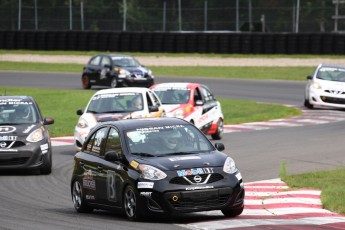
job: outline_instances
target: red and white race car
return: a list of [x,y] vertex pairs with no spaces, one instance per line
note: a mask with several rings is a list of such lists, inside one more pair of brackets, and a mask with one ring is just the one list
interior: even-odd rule
[[220,103],[216,99],[207,86],[196,83],[177,83],[166,83],[156,84],[150,87],[160,99],[163,107],[168,117],[176,117],[181,118],[192,123],[206,134],[211,135],[213,139],[218,140],[222,138],[224,118]]

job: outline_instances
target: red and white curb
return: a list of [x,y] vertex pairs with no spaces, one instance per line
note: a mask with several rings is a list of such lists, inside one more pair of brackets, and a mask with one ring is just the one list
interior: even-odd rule
[[344,121],[345,119],[345,112],[337,110],[302,110],[303,114],[300,116],[290,118],[282,119],[278,119],[262,122],[254,122],[238,124],[230,125],[224,125],[224,133],[242,132],[247,131],[266,130],[275,128],[290,127],[313,125],[329,123],[333,122]]
[[[321,191],[309,189],[289,189],[287,184],[278,179],[247,183],[245,185],[245,208],[242,214],[235,218],[225,218],[221,220],[212,221],[212,217],[207,221],[184,224],[179,224],[179,226],[191,229],[202,229],[206,230],[225,229],[278,229],[306,229],[307,226],[311,229],[345,229],[345,217],[322,208],[322,204],[320,198]],[[222,216],[221,211],[212,211],[208,212],[201,212],[206,215],[211,216]]]
[[65,136],[67,137],[61,137],[51,138],[52,147],[53,146],[60,146],[73,145],[74,143],[74,137],[70,136]]

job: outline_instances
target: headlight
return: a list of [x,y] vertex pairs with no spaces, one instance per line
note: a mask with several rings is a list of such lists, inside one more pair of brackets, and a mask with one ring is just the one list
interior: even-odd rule
[[80,118],[77,124],[77,127],[84,128],[86,128],[88,126],[88,122],[83,118]]
[[155,167],[149,165],[141,164],[140,163],[139,167],[142,178],[150,180],[160,180],[164,179],[167,175],[163,172]]
[[148,70],[148,75],[152,75],[152,71],[150,70]]
[[173,116],[179,118],[183,118],[184,116],[184,110],[183,109],[180,109],[176,110],[173,114]]
[[28,137],[25,139],[29,142],[37,142],[42,140],[43,138],[43,133],[41,129],[39,129],[41,128],[37,129],[30,133]]
[[231,174],[235,173],[237,170],[234,160],[232,158],[228,157],[225,162],[223,167],[223,171],[226,173]]
[[126,76],[130,76],[130,72],[124,69],[120,69],[119,74],[119,76],[117,77],[122,78],[126,78]]
[[320,84],[317,82],[313,82],[312,87],[315,89],[321,89],[322,88]]

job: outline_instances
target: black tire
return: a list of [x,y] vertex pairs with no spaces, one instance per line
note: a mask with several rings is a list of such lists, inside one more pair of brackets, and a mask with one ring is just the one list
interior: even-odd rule
[[135,189],[135,188],[130,185],[128,185],[125,190],[124,194],[123,195],[123,207],[125,214],[128,219],[133,221],[141,219],[143,216],[143,215],[140,209],[139,201],[139,197],[138,193]]
[[47,153],[47,155],[41,168],[40,169],[40,174],[44,175],[48,175],[51,174],[52,170],[52,157],[51,152],[49,153]]
[[223,131],[223,120],[221,119],[219,119],[217,123],[217,129],[216,133],[211,135],[212,137],[212,139],[217,140],[218,140],[222,139]]
[[93,211],[93,208],[88,207],[84,196],[83,189],[79,181],[77,180],[75,180],[72,185],[71,190],[72,200],[75,208],[77,212],[82,213],[88,213]]
[[305,107],[309,109],[313,109],[315,107],[308,101],[310,100],[305,99],[304,104]]
[[114,77],[111,82],[110,85],[111,88],[115,88],[118,87],[118,83],[116,78]]
[[240,207],[242,208],[234,209],[227,210],[225,209],[220,211],[224,214],[222,215],[225,215],[227,217],[235,217],[239,215],[243,212],[244,208],[245,207]]
[[86,74],[82,76],[82,88],[85,89],[90,89],[91,87],[90,79],[88,75],[86,75]]

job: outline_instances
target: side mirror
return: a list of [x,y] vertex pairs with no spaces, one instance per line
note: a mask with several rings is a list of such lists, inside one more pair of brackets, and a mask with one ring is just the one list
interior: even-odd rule
[[314,78],[311,76],[307,76],[307,80],[312,80]]
[[225,150],[225,147],[223,143],[215,143],[215,147],[218,151],[222,151]]
[[76,112],[76,114],[80,116],[81,115],[83,114],[83,109],[78,109]]
[[105,160],[110,161],[117,161],[121,160],[121,159],[116,151],[110,151],[106,153],[105,154]]
[[43,124],[46,125],[54,124],[54,119],[50,117],[46,117],[45,119],[44,117],[44,121]]
[[200,106],[202,106],[204,104],[202,100],[196,100],[195,103],[195,105]]
[[159,111],[159,110],[158,106],[149,106],[149,112],[155,112]]

